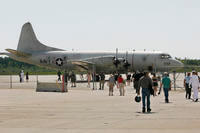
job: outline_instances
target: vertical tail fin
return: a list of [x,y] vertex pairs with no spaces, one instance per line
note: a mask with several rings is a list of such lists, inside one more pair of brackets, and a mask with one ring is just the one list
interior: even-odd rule
[[28,53],[40,52],[45,51],[63,51],[62,49],[52,48],[54,47],[49,47],[43,44],[38,41],[34,32],[31,24],[28,22],[29,23],[25,23],[22,28],[20,38],[18,44],[17,51]]

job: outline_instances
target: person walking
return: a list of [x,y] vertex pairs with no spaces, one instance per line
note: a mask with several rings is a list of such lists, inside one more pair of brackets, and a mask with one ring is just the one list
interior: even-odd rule
[[158,78],[157,78],[155,73],[153,73],[152,82],[153,82],[154,96],[158,95],[157,94],[158,82]]
[[108,81],[109,89],[109,96],[113,96],[113,92],[114,90],[113,89],[116,82],[115,83],[115,79],[113,75],[111,74]]
[[125,95],[124,84],[125,81],[124,80],[122,77],[122,75],[119,75],[117,82],[118,80],[118,82],[120,94],[120,96],[124,96]]
[[24,82],[24,71],[22,69],[20,74],[21,82]]
[[58,77],[58,81],[61,81],[61,72],[59,70],[57,73]]
[[126,78],[127,84],[127,86],[130,86],[131,78],[131,74],[129,72],[127,75],[126,73],[127,80]]
[[29,74],[30,73],[26,72],[26,82],[30,81],[29,80]]
[[193,90],[193,99],[196,103],[198,100],[198,96],[199,82],[199,78],[196,71],[193,71],[192,74],[189,85],[191,85]]
[[99,76],[100,76],[100,80],[99,85],[100,86],[99,90],[104,90],[105,79],[105,75],[102,71]]
[[[149,113],[151,112],[150,101],[150,88],[148,87],[152,87],[152,81],[150,77],[149,76],[149,72],[144,72],[144,76],[140,78],[139,82],[139,86],[138,89],[139,89],[137,93],[137,95],[140,95],[140,86],[142,89],[142,112],[145,113],[146,111],[146,102],[147,104],[147,112]],[[147,103],[146,101],[147,98]]]
[[91,77],[91,73],[89,71],[87,74],[87,80],[89,89],[90,87]]
[[76,76],[74,72],[72,72],[72,74],[70,76],[72,85],[70,86],[72,87],[76,87]]
[[171,81],[167,72],[166,73],[165,71],[164,76],[161,83],[160,87],[159,94],[161,93],[161,88],[163,87],[165,98],[165,103],[169,103],[169,90],[171,90]]
[[191,74],[189,73],[187,73],[187,75],[184,80],[184,85],[186,92],[186,97],[185,95],[186,99],[190,99],[191,97],[191,85],[189,85],[191,78]]
[[118,79],[120,74],[116,72],[114,76],[116,83],[117,88],[119,88]]
[[18,75],[19,75],[20,83],[22,82],[21,74],[21,70]]
[[136,91],[137,95],[138,94],[140,93],[139,89],[140,91],[139,86],[139,81],[140,79],[143,75],[144,74],[137,71],[134,75],[133,73],[132,79],[133,77],[133,86]]

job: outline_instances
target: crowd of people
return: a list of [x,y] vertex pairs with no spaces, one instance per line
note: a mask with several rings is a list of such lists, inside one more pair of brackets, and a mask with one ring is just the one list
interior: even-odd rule
[[[64,74],[64,80],[66,84],[67,85],[68,85],[68,81],[71,81],[71,87],[76,87],[76,75],[73,71],[70,73],[69,73],[65,71]],[[58,77],[58,81],[61,81],[61,76],[62,74],[59,70],[57,73]]]
[[[104,90],[104,86],[106,82],[109,89],[109,91],[108,95],[110,96],[114,96],[114,90],[115,86],[117,88],[119,92],[119,96],[125,96],[125,86],[131,86],[131,82],[132,83],[138,98],[141,94],[142,106],[142,111],[144,114],[147,110],[147,112],[151,112],[150,101],[150,95],[151,95],[155,96],[160,95],[161,91],[163,90],[165,98],[165,103],[169,103],[169,92],[171,89],[171,80],[168,73],[165,72],[162,76],[162,78],[154,73],[150,74],[148,71],[141,73],[140,72],[136,72],[132,74],[131,73],[127,73],[125,79],[120,73],[110,74],[106,81],[106,78],[105,73],[102,72],[99,74],[89,72],[86,74],[87,86],[87,87],[91,88],[91,81],[99,82],[99,90]],[[195,102],[199,101],[198,100],[198,93],[200,85],[200,77],[198,76],[198,72],[194,71],[192,71],[192,76],[190,72],[185,76],[183,84],[184,84],[185,90],[186,91],[185,98],[188,99],[192,99]],[[68,85],[68,81],[71,81],[71,87],[76,87],[76,80],[77,80],[75,72],[67,73],[65,70],[64,75],[64,80],[66,84],[67,85]],[[19,74],[20,79],[20,83],[24,82],[24,77],[26,78],[26,82],[28,82],[29,78],[29,73],[24,74],[24,70],[21,70]],[[58,81],[61,81],[61,76],[62,74],[59,70],[57,74],[58,76]],[[80,76],[81,81],[83,81],[84,77],[82,73]],[[191,98],[191,94],[193,90],[193,97]]]
[[193,101],[197,102],[198,100],[198,93],[200,85],[200,77],[199,77],[197,72],[196,71],[192,71],[192,75],[189,73],[187,73],[187,75],[184,80],[184,85],[186,92],[186,99],[191,99],[191,92],[193,89]]
[[[117,74],[110,74],[109,78],[105,82],[105,75],[102,71],[100,74],[91,74],[89,71],[86,76],[88,84],[87,86],[90,87],[90,83],[94,78],[94,81],[99,82],[99,90],[104,90],[104,85],[107,81],[107,85],[109,89],[109,91],[108,95],[110,96],[114,96],[114,90],[115,86],[119,91],[119,95],[121,96],[125,96],[125,86],[130,86],[132,81],[133,83],[133,88],[135,89],[137,96],[141,95],[142,103],[142,112],[151,112],[150,101],[150,95],[156,96],[160,95],[163,90],[165,103],[169,103],[169,92],[171,88],[172,83],[168,73],[165,72],[162,76],[162,78],[154,73],[150,74],[149,72],[145,72],[141,73],[140,72],[136,72],[132,74],[131,73],[127,73],[125,79],[121,74],[115,73]],[[193,71],[192,74],[188,73],[184,80],[184,84],[186,92],[186,98],[189,99],[191,98],[191,92],[193,89],[193,101],[197,102],[198,100],[198,92],[200,79],[197,74],[197,72]]]

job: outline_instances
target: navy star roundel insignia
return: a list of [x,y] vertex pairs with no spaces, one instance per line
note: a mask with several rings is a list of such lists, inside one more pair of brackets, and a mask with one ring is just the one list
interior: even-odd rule
[[63,65],[63,60],[61,58],[57,58],[56,61],[56,65],[61,66]]

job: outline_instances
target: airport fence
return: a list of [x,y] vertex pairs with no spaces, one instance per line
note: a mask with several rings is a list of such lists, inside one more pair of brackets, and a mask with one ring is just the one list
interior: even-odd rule
[[[29,78],[28,83],[24,77],[24,82],[20,83],[20,79],[18,75],[0,75],[0,89],[7,89],[11,88],[16,89],[35,89],[37,85],[37,81],[41,82],[45,82],[56,83],[58,78],[57,75],[30,75]],[[172,72],[170,75],[170,79],[172,79],[172,88],[173,90],[175,86],[175,90],[178,89],[184,89],[183,82],[185,75],[184,73],[176,73],[175,76]],[[76,75],[77,79],[80,83],[87,82],[87,77],[84,73],[83,78],[79,75]],[[98,85],[99,84],[95,83],[95,89],[97,89]],[[109,75],[106,75],[106,81],[109,77]],[[124,73],[123,77],[126,78],[125,74]],[[91,86],[93,85],[91,81]],[[87,83],[84,85],[87,86]],[[175,82],[174,80],[175,78]]]

